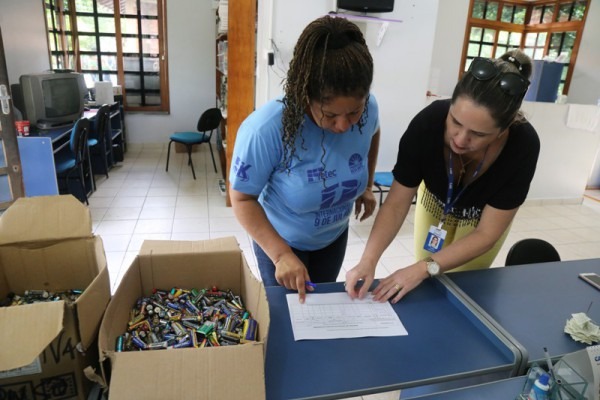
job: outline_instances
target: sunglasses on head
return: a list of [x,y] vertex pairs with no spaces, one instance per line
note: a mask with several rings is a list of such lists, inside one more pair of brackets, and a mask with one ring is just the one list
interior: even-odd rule
[[501,72],[491,59],[476,57],[471,63],[468,72],[470,72],[474,78],[480,81],[484,81],[492,79],[499,75],[500,77],[499,86],[504,92],[512,96],[523,96],[527,90],[530,82],[521,75],[513,72]]

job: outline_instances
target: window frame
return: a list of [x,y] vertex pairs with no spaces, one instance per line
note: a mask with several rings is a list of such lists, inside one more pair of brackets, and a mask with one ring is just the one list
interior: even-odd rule
[[[156,0],[157,12],[158,37],[139,33],[123,35],[121,31],[121,13],[120,0],[113,0],[114,10],[114,16],[110,14],[115,23],[114,33],[100,32],[98,18],[106,18],[109,14],[102,12],[98,12],[98,0],[91,0],[93,7],[93,11],[76,11],[75,0],[42,0],[46,27],[46,35],[48,50],[48,55],[51,69],[71,69],[81,73],[98,75],[97,81],[104,81],[104,74],[116,76],[117,85],[122,86],[124,111],[137,112],[157,112],[170,113],[170,104],[168,72],[168,60],[166,18],[166,0]],[[157,58],[159,63],[159,69],[157,73],[144,73],[143,68],[137,72],[124,70],[124,63],[123,38],[137,37],[140,42],[145,38],[152,38],[158,41],[159,53],[152,58]],[[158,76],[159,90],[144,88],[142,77],[141,97],[142,105],[129,105],[127,99],[127,92],[131,93],[136,90],[126,87],[126,74],[145,76]],[[94,18],[94,32],[77,32],[77,17]],[[79,36],[93,37],[97,45],[96,51],[80,51]],[[114,37],[116,44],[116,52],[101,51],[99,44],[101,37]],[[81,59],[84,56],[96,56],[99,68],[82,70]],[[102,56],[116,56],[117,70],[102,70]],[[160,100],[160,105],[144,105],[145,97],[144,90],[158,93]],[[138,57],[142,60],[151,55],[143,53],[143,49],[140,45],[138,53],[126,53],[125,56]],[[140,0],[137,0],[137,25],[141,27],[142,21],[147,17],[140,13]],[[49,27],[48,6],[52,7],[52,16],[53,26]],[[61,49],[52,50],[51,40],[61,43]],[[71,41],[72,50],[69,50],[69,32],[71,36]],[[69,15],[68,23],[64,15]]]
[[[465,72],[467,64],[472,57],[467,55],[470,41],[470,33],[472,28],[491,29],[495,30],[494,44],[492,50],[492,57],[498,45],[498,36],[500,31],[521,32],[521,38],[520,49],[525,49],[525,42],[528,33],[547,33],[544,46],[544,57],[548,54],[552,34],[576,31],[576,37],[571,52],[569,63],[564,63],[567,70],[566,78],[561,80],[562,94],[568,94],[572,76],[578,53],[587,15],[590,5],[590,0],[535,0],[531,1],[521,0],[470,0],[461,58],[461,66],[459,70],[459,80]],[[585,4],[585,11],[581,20],[558,22],[558,18],[560,6],[565,3],[573,3],[577,1]],[[486,7],[489,1],[498,3],[496,20],[473,18],[473,10],[476,2],[485,1]],[[524,6],[526,10],[524,24],[501,22],[502,12],[505,5],[510,6]],[[531,24],[529,23],[534,8],[541,6],[547,8],[551,5],[553,7],[552,22]],[[543,14],[539,18],[542,20]]]

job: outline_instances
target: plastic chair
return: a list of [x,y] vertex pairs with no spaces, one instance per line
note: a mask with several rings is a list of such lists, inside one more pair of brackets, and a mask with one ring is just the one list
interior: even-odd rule
[[375,172],[374,177],[374,186],[378,189],[375,191],[380,193],[380,199],[379,204],[381,207],[383,200],[383,193],[388,193],[393,182],[393,174],[390,172]]
[[542,239],[528,238],[516,242],[510,249],[507,255],[505,265],[507,266],[528,264],[561,261],[559,254],[552,244]]
[[191,156],[193,146],[204,143],[208,143],[209,146],[215,173],[217,172],[216,164],[212,148],[210,141],[214,130],[218,128],[223,118],[219,108],[212,108],[205,111],[201,116],[197,125],[197,132],[177,132],[170,136],[170,141],[168,147],[166,170],[167,172],[168,170],[171,146],[173,142],[182,144],[186,146],[188,155],[188,163],[191,167],[194,180],[196,177]]
[[64,179],[67,192],[72,193],[69,189],[69,179],[76,179],[80,181],[82,194],[86,204],[89,204],[85,182],[85,170],[87,162],[88,147],[87,146],[87,137],[90,127],[89,120],[85,118],[81,118],[74,124],[72,129],[68,148],[61,151],[55,155],[55,165],[58,180]]
[[103,104],[98,110],[95,117],[88,138],[88,145],[92,163],[92,167],[95,173],[97,170],[105,174],[106,178],[109,178],[108,170],[113,163],[112,160],[112,147],[110,137],[110,109],[109,105]]

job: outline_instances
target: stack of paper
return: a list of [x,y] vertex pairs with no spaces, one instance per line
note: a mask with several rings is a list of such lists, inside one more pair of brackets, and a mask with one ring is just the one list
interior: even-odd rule
[[594,342],[600,342],[600,328],[584,313],[572,314],[572,319],[567,320],[564,332],[570,334],[574,340],[590,345]]

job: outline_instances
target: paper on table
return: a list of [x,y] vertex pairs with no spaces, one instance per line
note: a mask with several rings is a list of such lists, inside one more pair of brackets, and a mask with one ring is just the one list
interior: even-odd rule
[[349,338],[381,336],[402,336],[408,334],[402,323],[389,302],[381,303],[373,301],[371,293],[364,299],[351,299],[345,291],[337,293],[312,293],[306,296],[306,300],[304,304],[299,303],[297,294],[286,294],[295,341],[302,340]]

